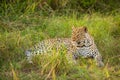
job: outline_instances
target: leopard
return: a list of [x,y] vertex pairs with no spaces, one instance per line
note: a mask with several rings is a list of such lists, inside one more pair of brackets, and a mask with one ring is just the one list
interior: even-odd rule
[[27,50],[26,50],[25,54],[27,57],[27,61],[28,59],[29,63],[32,63],[32,59],[33,55],[38,55],[46,53],[51,52],[54,47],[56,47],[57,50],[61,48],[63,44],[65,46],[67,50],[67,54],[71,54],[73,59],[73,60],[77,60],[79,57],[88,58],[92,58],[96,61],[96,65],[100,67],[103,67],[104,65],[103,61],[102,56],[98,50],[98,49],[95,43],[93,38],[88,31],[87,27],[83,26],[79,27],[74,27],[73,25],[72,29],[72,33],[70,38],[60,38],[48,39],[41,41],[37,44],[35,45],[31,48]]

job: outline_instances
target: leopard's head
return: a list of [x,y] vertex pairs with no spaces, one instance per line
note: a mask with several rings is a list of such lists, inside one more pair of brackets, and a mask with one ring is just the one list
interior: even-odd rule
[[71,35],[72,40],[77,47],[79,47],[88,46],[92,44],[91,40],[92,42],[92,39],[90,35],[89,35],[87,27],[72,27],[72,37]]

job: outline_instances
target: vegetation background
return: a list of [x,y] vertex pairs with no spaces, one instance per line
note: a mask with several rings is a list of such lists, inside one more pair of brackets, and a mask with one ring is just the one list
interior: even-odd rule
[[[120,78],[120,0],[0,0],[0,80],[50,80],[48,79],[57,80],[119,80]],[[34,45],[40,41],[44,39],[60,37],[60,38],[69,37],[70,37],[71,33],[71,28],[74,24],[76,27],[83,26],[87,26],[90,33],[94,38],[97,46],[104,59],[105,67],[101,68],[96,67],[94,61],[89,59],[84,59],[80,58],[77,64],[69,63],[66,58],[65,56],[66,51],[65,49],[57,51],[53,50],[52,56],[44,55],[39,56],[34,59],[34,64],[29,64],[26,62],[25,53],[24,55],[25,50],[29,48]],[[60,54],[55,54],[58,53]]]

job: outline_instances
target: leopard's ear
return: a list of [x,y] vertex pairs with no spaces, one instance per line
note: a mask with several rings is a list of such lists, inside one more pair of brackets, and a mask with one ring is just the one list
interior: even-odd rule
[[74,24],[72,27],[72,30],[76,29],[75,28]]
[[85,25],[83,28],[84,32],[86,32],[87,34],[88,30],[86,26]]

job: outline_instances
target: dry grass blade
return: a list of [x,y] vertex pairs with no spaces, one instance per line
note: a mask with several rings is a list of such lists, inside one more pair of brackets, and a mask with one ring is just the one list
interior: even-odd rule
[[57,70],[54,69],[52,73],[52,79],[55,80],[56,80],[56,76],[55,71]]
[[45,64],[41,72],[41,75],[43,75],[44,71],[46,68],[51,62],[47,62],[49,63]]
[[52,73],[55,73],[52,71],[55,71],[55,69],[59,63],[55,63],[57,64],[53,65],[50,71],[45,79],[46,80],[49,78]]
[[13,80],[19,80],[18,76],[17,75],[17,74],[13,68],[13,67],[12,63],[10,63],[12,71],[13,76]]

